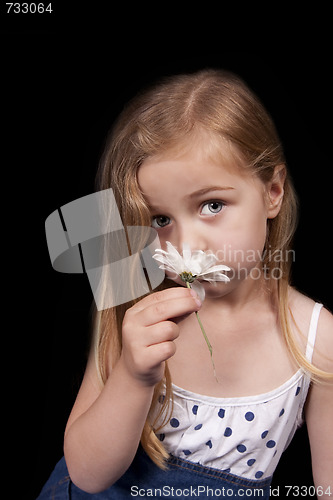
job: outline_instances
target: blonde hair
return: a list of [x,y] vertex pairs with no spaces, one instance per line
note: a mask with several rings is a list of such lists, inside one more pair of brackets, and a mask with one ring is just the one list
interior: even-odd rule
[[[97,189],[102,190],[112,186],[124,226],[150,226],[151,220],[148,208],[139,188],[137,177],[138,169],[146,158],[166,152],[180,144],[186,144],[197,131],[202,131],[223,140],[241,159],[243,164],[250,168],[265,184],[272,179],[275,167],[286,164],[280,141],[271,118],[258,99],[241,79],[231,73],[219,70],[203,70],[196,73],[170,77],[135,97],[123,110],[111,132],[97,175]],[[108,375],[107,364],[110,354],[112,366],[116,363],[122,348],[122,323],[126,310],[138,301],[133,301],[98,313],[98,326],[95,339],[96,359],[99,372],[104,383]],[[290,248],[297,221],[297,200],[288,172],[284,187],[284,195],[279,215],[267,221],[267,237],[266,246],[271,252],[278,251],[283,255]],[[281,327],[287,344],[298,366],[310,373],[312,377],[327,378],[327,374],[318,369],[306,360],[292,333],[288,303],[288,289],[290,278],[290,259],[281,259],[273,264],[281,269],[277,283],[277,298]],[[149,416],[143,429],[141,443],[153,461],[162,467],[168,455],[156,435],[157,430],[154,426],[158,420],[160,429],[170,417],[172,406],[171,378],[166,365],[164,380],[156,386],[151,411],[156,409],[156,403],[165,383],[166,396],[156,419],[151,424]],[[269,261],[263,263],[269,271]],[[270,253],[266,251],[266,261]]]

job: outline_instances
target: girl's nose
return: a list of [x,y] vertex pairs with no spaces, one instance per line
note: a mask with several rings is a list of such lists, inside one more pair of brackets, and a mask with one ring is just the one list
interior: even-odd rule
[[177,246],[179,252],[182,252],[183,246],[184,243],[188,244],[192,251],[197,250],[201,250],[205,251],[208,250],[207,243],[206,239],[202,231],[198,228],[189,225],[185,225],[178,228],[177,242],[174,242]]

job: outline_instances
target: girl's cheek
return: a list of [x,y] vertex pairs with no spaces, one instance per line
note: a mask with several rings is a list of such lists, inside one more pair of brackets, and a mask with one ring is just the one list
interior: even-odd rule
[[220,261],[232,268],[238,267],[240,266],[249,269],[255,266],[259,262],[260,262],[266,239],[266,232],[261,232],[260,234],[254,235],[240,235],[239,238],[230,238],[217,252]]

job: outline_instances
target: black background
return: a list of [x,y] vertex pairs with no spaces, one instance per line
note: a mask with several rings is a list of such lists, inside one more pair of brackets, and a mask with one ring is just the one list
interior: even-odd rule
[[[109,128],[126,101],[143,86],[161,76],[208,67],[220,67],[232,70],[241,75],[259,96],[273,116],[283,143],[288,163],[300,201],[300,220],[295,241],[296,257],[293,272],[293,283],[302,291],[333,310],[330,267],[332,222],[331,96],[332,80],[324,13],[290,20],[290,12],[280,12],[281,21],[272,26],[273,12],[261,21],[255,16],[250,20],[244,14],[242,26],[237,15],[220,15],[220,23],[216,23],[216,13],[207,10],[204,17],[198,12],[194,22],[184,16],[181,21],[172,8],[149,19],[143,13],[138,19],[135,12],[105,12],[88,5],[83,12],[53,2],[55,10],[49,18],[6,14],[4,7],[1,22],[2,119],[3,265],[3,365],[3,395],[4,438],[9,438],[8,473],[14,474],[12,498],[34,499],[62,453],[63,431],[83,374],[88,347],[92,296],[86,276],[59,274],[52,269],[45,240],[44,223],[48,215],[62,205],[94,191],[95,174]],[[305,425],[283,455],[274,477],[273,487],[280,486],[280,496],[284,496],[284,485],[312,485],[310,454]]]

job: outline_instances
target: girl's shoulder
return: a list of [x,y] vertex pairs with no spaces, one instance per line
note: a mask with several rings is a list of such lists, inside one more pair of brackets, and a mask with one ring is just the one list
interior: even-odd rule
[[[333,315],[328,309],[323,306],[320,311],[316,329],[314,350],[312,362],[319,369],[333,373]],[[316,301],[305,295],[291,287],[289,295],[289,306],[291,314],[293,326],[296,337],[305,350],[308,339],[309,329]]]

